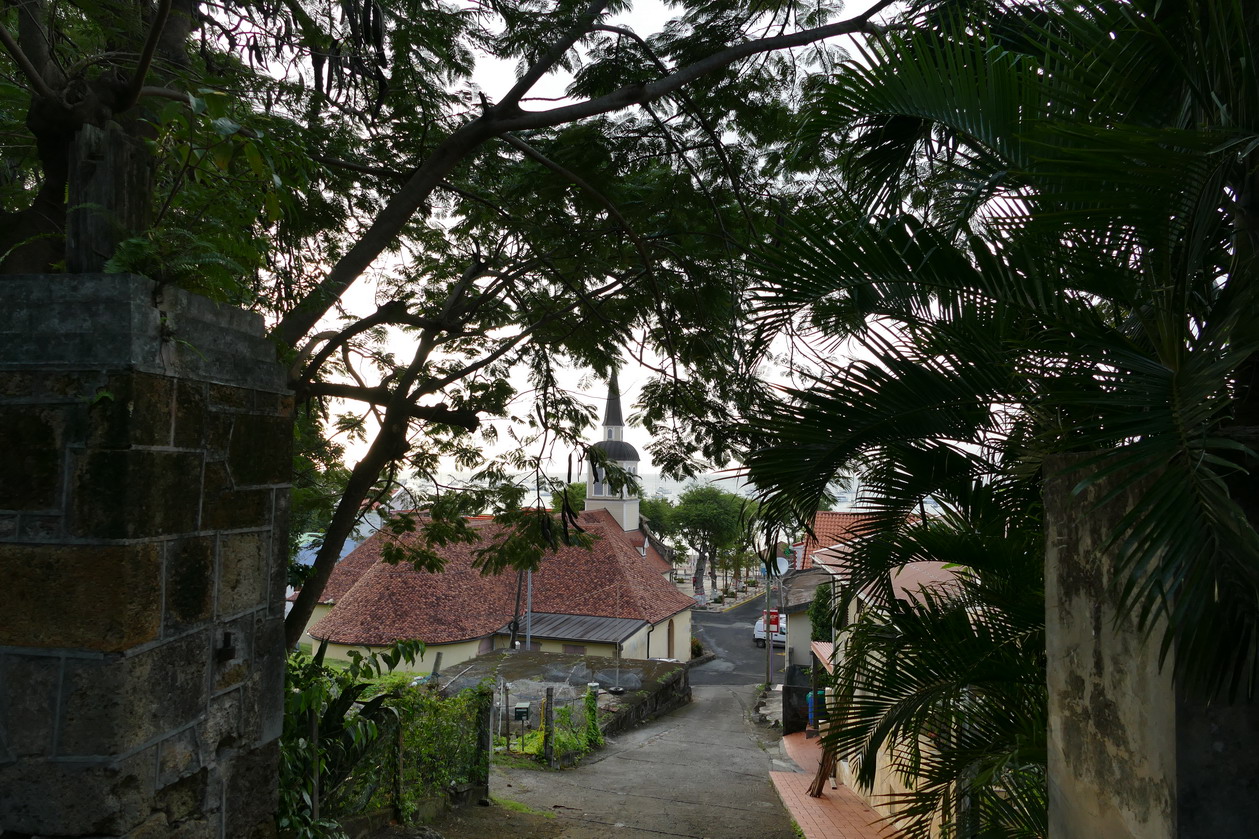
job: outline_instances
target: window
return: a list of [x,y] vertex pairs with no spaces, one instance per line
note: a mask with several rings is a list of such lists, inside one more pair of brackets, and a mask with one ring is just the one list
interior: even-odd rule
[[563,654],[586,655],[586,645],[570,644],[563,644]]

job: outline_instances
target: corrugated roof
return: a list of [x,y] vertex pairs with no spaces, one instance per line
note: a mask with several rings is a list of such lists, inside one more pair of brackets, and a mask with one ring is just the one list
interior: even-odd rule
[[[546,613],[533,612],[530,622],[530,633],[534,638],[571,640],[606,643],[621,643],[648,624],[644,621],[635,619]],[[496,634],[510,636],[510,621],[498,630]],[[525,622],[522,616],[517,633],[518,639],[525,636]]]

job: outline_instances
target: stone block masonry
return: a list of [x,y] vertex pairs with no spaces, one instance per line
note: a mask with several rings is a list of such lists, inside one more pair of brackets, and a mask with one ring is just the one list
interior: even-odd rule
[[244,838],[273,836],[284,667],[283,618],[293,403],[260,318],[130,274],[0,277],[0,836]]

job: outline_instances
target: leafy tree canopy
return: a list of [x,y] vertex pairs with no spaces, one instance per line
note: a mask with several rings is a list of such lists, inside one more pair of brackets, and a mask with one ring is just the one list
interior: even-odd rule
[[[740,315],[740,275],[730,268],[777,215],[783,195],[809,182],[782,153],[810,66],[833,67],[839,55],[826,38],[883,30],[874,19],[892,0],[846,20],[829,4],[723,2],[685,8],[656,34],[638,35],[612,18],[630,7],[605,0],[508,0],[473,6],[424,0],[211,4],[196,0],[53,2],[23,0],[0,11],[0,128],[6,135],[0,184],[0,272],[132,270],[267,313],[301,403],[351,399],[363,408],[336,421],[337,431],[373,440],[348,479],[312,576],[293,609],[287,635],[295,640],[366,497],[405,469],[441,488],[439,464],[452,462],[469,475],[482,467],[482,442],[498,432],[484,417],[508,418],[517,453],[478,477],[484,486],[536,464],[556,445],[577,445],[590,416],[554,382],[560,363],[605,373],[628,347],[668,359],[647,393],[643,415],[658,440],[656,461],[683,470],[696,454],[722,460],[737,442],[720,421],[757,396],[747,379],[754,366],[729,322]],[[340,297],[367,274],[376,282],[378,309],[365,317],[338,319]],[[515,62],[515,83],[492,99],[471,82],[478,61]],[[567,75],[569,98],[556,102],[536,94],[541,79]],[[532,399],[522,400],[508,383],[511,370],[528,369]],[[75,160],[99,153],[110,165],[81,167]],[[403,335],[405,352],[384,338]]]

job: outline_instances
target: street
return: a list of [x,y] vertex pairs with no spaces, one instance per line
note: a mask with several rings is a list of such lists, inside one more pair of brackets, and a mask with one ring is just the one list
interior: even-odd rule
[[[764,598],[758,598],[724,613],[695,610],[692,614],[693,633],[701,640],[706,649],[717,654],[717,660],[693,667],[690,673],[691,685],[735,685],[762,684],[766,682],[766,650],[755,646],[752,635],[753,627],[764,606]],[[773,681],[780,684],[786,656],[783,648],[775,647],[772,652]]]
[[778,765],[777,730],[752,724],[747,718],[757,695],[753,684],[737,686],[703,686],[695,688],[693,703],[610,740],[606,746],[573,769],[560,772],[494,766],[492,784],[495,795],[556,816],[558,830],[549,834],[567,839],[603,839],[614,832],[618,839],[656,839],[673,836],[688,839],[794,839],[791,821],[769,780],[769,769]]

